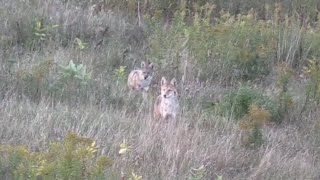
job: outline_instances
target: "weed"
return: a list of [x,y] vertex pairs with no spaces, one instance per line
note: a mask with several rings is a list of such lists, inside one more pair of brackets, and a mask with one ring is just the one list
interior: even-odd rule
[[88,44],[82,41],[78,38],[75,38],[75,42],[77,46],[77,49],[81,50],[85,50],[83,49],[87,48],[87,46]]
[[60,26],[58,25],[44,25],[44,24],[43,20],[39,20],[41,21],[37,21],[34,28],[34,34],[37,39],[41,41],[50,40],[48,39],[49,33],[49,32],[53,30],[58,27]]
[[255,148],[259,147],[264,143],[261,131],[264,125],[271,123],[272,117],[271,113],[261,108],[260,108],[256,105],[252,104],[249,109],[249,112],[241,119],[240,126],[241,129],[248,131],[248,133],[247,138],[245,143],[249,146],[253,146]]
[[218,106],[220,114],[221,113],[226,113],[232,115],[237,119],[241,118],[242,117],[246,114],[248,113],[250,105],[256,100],[259,95],[257,92],[245,86],[243,86],[238,89],[233,91],[226,95],[225,96],[224,98]]
[[133,172],[132,173],[132,178],[129,178],[129,180],[142,180],[142,176],[140,176],[136,174]]
[[127,77],[126,66],[120,66],[118,70],[117,68],[115,71],[115,75],[117,82],[122,82],[122,83],[127,81]]
[[257,91],[254,90],[246,86],[242,86],[237,89],[232,91],[224,96],[223,100],[219,103],[217,107],[219,112],[226,115],[227,116],[233,116],[234,118],[239,120],[250,112],[250,106],[254,104],[266,110],[271,113],[272,118],[271,116],[272,121],[277,122],[281,121],[281,115],[279,111],[279,106],[276,101],[273,100],[269,97],[263,95]]
[[317,60],[313,59],[314,60],[309,60],[308,63],[307,67],[305,67],[305,71],[306,73],[310,78],[310,80],[307,89],[307,97],[311,99],[307,99],[309,100],[315,100],[318,104],[320,100],[320,66]]
[[[24,146],[10,146],[0,145],[0,155],[1,157],[0,162],[5,166],[1,166],[1,171],[4,171],[7,178],[20,179],[25,179],[26,177],[34,179],[40,178],[51,179],[94,179],[104,179],[111,176],[106,175],[106,170],[112,166],[113,162],[112,160],[105,156],[97,156],[97,147],[95,141],[70,133],[65,139],[65,141],[61,143],[57,142],[52,144],[48,151],[38,152],[31,152]],[[9,165],[11,166],[8,170],[2,169]]]
[[82,64],[74,64],[72,60],[70,60],[69,64],[66,66],[60,66],[61,70],[60,73],[62,74],[62,78],[66,81],[73,80],[71,79],[76,79],[80,81],[81,84],[87,84],[87,83],[91,78],[91,74],[86,71],[86,66]]
[[191,173],[191,177],[188,179],[193,180],[202,180],[206,178],[207,171],[204,165],[203,165],[198,168],[191,168],[190,173]]
[[130,151],[131,151],[131,149],[132,147],[127,145],[125,142],[124,140],[124,142],[120,144],[120,147],[119,154],[125,154]]
[[28,96],[36,100],[40,100],[41,96],[46,89],[48,84],[49,78],[49,74],[52,70],[54,66],[53,59],[49,58],[48,59],[43,61],[36,65],[32,66],[32,68],[30,69],[21,69],[16,72],[16,74],[19,84],[18,83],[18,88],[20,91],[20,93]]

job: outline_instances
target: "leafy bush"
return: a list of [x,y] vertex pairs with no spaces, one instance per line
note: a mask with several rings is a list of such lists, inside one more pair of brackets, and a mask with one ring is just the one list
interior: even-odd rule
[[79,65],[74,64],[72,60],[70,60],[69,64],[66,66],[60,66],[61,70],[60,73],[61,73],[64,80],[66,81],[74,79],[78,80],[81,84],[85,84],[90,80],[91,76],[91,74],[86,72],[86,66],[82,64],[77,64]]
[[127,81],[127,76],[126,67],[124,66],[120,66],[118,70],[117,68],[115,71],[115,78],[117,82],[119,82],[123,83]]
[[75,41],[77,49],[81,50],[85,50],[83,49],[87,48],[87,43],[83,42],[81,39],[77,38],[75,38]]
[[318,60],[314,59],[308,61],[307,67],[305,67],[305,71],[310,78],[310,80],[307,89],[307,96],[309,99],[307,100],[315,100],[318,104],[320,101],[320,66]]
[[258,127],[258,128],[270,122],[272,117],[271,113],[261,108],[254,104],[252,104],[249,109],[249,111],[242,119],[242,121],[240,125],[243,129],[252,129],[256,127]]
[[19,69],[16,73],[16,75],[18,82],[17,86],[20,92],[19,93],[27,96],[31,98],[31,99],[38,100],[41,98],[42,92],[46,89],[49,82],[49,74],[52,70],[54,66],[54,64],[53,59],[49,58],[42,61],[38,64],[34,65],[29,69],[25,68],[26,69]]
[[30,152],[26,146],[18,146],[0,145],[0,171],[3,178],[14,179],[88,179],[101,179],[112,178],[111,174],[106,171],[111,167],[113,163],[111,159],[105,156],[98,156],[98,150],[95,141],[70,133],[66,138],[64,142],[59,142],[53,143],[47,151],[39,152]]
[[240,88],[232,91],[228,94],[222,99],[221,103],[218,104],[218,112],[219,112],[225,115],[230,115],[239,120],[250,112],[250,106],[255,105],[259,107],[264,109],[270,113],[272,121],[279,122],[281,119],[281,115],[279,112],[279,107],[278,103],[270,98],[271,97],[264,96],[260,93],[246,86],[241,86]]
[[[218,20],[214,27],[211,23],[211,15],[214,9],[214,5],[207,4],[197,8],[190,24],[185,21],[187,13],[186,8],[182,7],[174,13],[173,25],[164,29],[159,27],[163,26],[161,21],[156,23],[158,18],[154,17],[147,19],[149,24],[154,31],[154,35],[150,39],[150,49],[147,55],[152,61],[157,63],[159,68],[169,71],[164,73],[172,73],[172,68],[179,67],[182,63],[181,55],[184,51],[188,50],[195,61],[191,62],[195,67],[192,73],[202,79],[212,80],[218,77],[226,80],[234,76],[240,76],[243,80],[260,78],[269,73],[276,53],[276,40],[277,34],[274,32],[273,27],[264,22],[257,21],[255,18],[256,12],[251,11],[246,15],[232,16],[227,12],[221,12],[222,18]],[[239,71],[238,75],[234,75],[234,69]]]
[[35,37],[33,38],[38,41],[42,41],[49,40],[48,38],[50,38],[50,34],[48,34],[56,28],[60,26],[58,25],[44,25],[44,21],[43,19],[38,21],[37,21],[34,28],[33,33]]
[[244,86],[243,88],[243,86],[238,89],[233,91],[226,95],[225,96],[222,101],[218,104],[219,112],[222,113],[233,115],[236,119],[238,119],[242,117],[246,114],[248,113],[250,105],[253,103],[258,96],[257,92],[256,92],[249,88]]
[[249,130],[249,135],[248,133],[246,137],[245,138],[245,142],[244,140],[245,146],[253,148],[259,148],[262,144],[263,146],[264,141],[262,133],[260,128],[255,126],[254,128],[253,126],[253,128]]
[[[44,46],[51,40],[54,38],[54,34],[55,30],[60,26],[55,24],[53,25],[49,24],[46,20],[42,18],[43,19],[37,20],[31,19],[27,21],[21,21],[17,22],[15,28],[18,33],[17,42],[15,43],[23,45],[23,47],[29,50],[34,51],[41,49]],[[35,19],[39,19],[36,16]]]
[[91,73],[87,72],[86,66],[82,64],[74,64],[72,60],[70,60],[69,65],[65,66],[60,65],[55,77],[51,77],[53,79],[49,85],[49,91],[51,95],[55,98],[57,98],[63,100],[63,99],[67,100],[72,101],[71,99],[75,100],[74,98],[82,97],[82,98],[86,99],[86,95],[89,88],[92,84],[91,83]]
[[263,125],[270,123],[272,117],[271,113],[262,108],[261,108],[254,104],[250,105],[248,114],[247,114],[241,119],[240,128],[249,132],[245,143],[246,145],[256,147],[260,147],[263,143],[263,139],[261,131]]

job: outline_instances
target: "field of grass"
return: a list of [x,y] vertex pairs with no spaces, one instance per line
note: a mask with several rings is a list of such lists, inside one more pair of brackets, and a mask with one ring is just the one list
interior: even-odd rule
[[[320,109],[320,27],[316,0],[302,5],[298,2],[274,4],[267,0],[260,4],[248,0],[239,5],[233,1],[177,1],[165,0],[135,1],[114,0],[104,2],[77,0],[1,0],[0,6],[0,179],[188,179],[192,180],[217,179],[320,179]],[[152,105],[159,92],[160,79],[163,76],[177,79],[182,114],[176,127],[155,121],[152,116]],[[148,102],[144,103],[141,94],[128,94],[127,77],[131,70],[140,66],[141,61],[154,62],[155,74]]]

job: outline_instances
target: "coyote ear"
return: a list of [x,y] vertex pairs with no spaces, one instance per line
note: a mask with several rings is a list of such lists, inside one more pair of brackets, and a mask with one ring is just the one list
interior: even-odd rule
[[162,77],[161,82],[161,86],[165,85],[167,82],[166,78],[164,77]]
[[176,82],[177,83],[175,78],[173,78],[170,83],[174,86],[176,86]]
[[143,60],[141,63],[141,68],[144,68],[145,66],[145,62]]
[[149,66],[151,69],[154,69],[154,64],[152,63],[150,63]]

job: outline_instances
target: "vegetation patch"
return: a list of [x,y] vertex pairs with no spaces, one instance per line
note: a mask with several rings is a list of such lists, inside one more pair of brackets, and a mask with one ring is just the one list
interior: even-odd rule
[[229,93],[227,93],[218,105],[218,111],[228,117],[231,116],[238,120],[242,118],[250,112],[250,107],[252,106],[256,106],[265,110],[269,113],[270,113],[270,119],[273,121],[278,121],[281,117],[279,113],[279,105],[276,101],[271,99],[270,97],[262,95],[259,91],[254,90],[247,86],[240,86],[237,90],[233,90]]
[[0,145],[0,172],[2,177],[6,179],[24,179],[27,177],[31,179],[104,179],[109,178],[114,179],[113,173],[107,170],[113,165],[113,161],[109,157],[98,155],[98,148],[95,141],[71,133],[65,138],[64,142],[56,142],[51,144],[49,149],[41,152],[32,152],[25,146],[18,146]]

